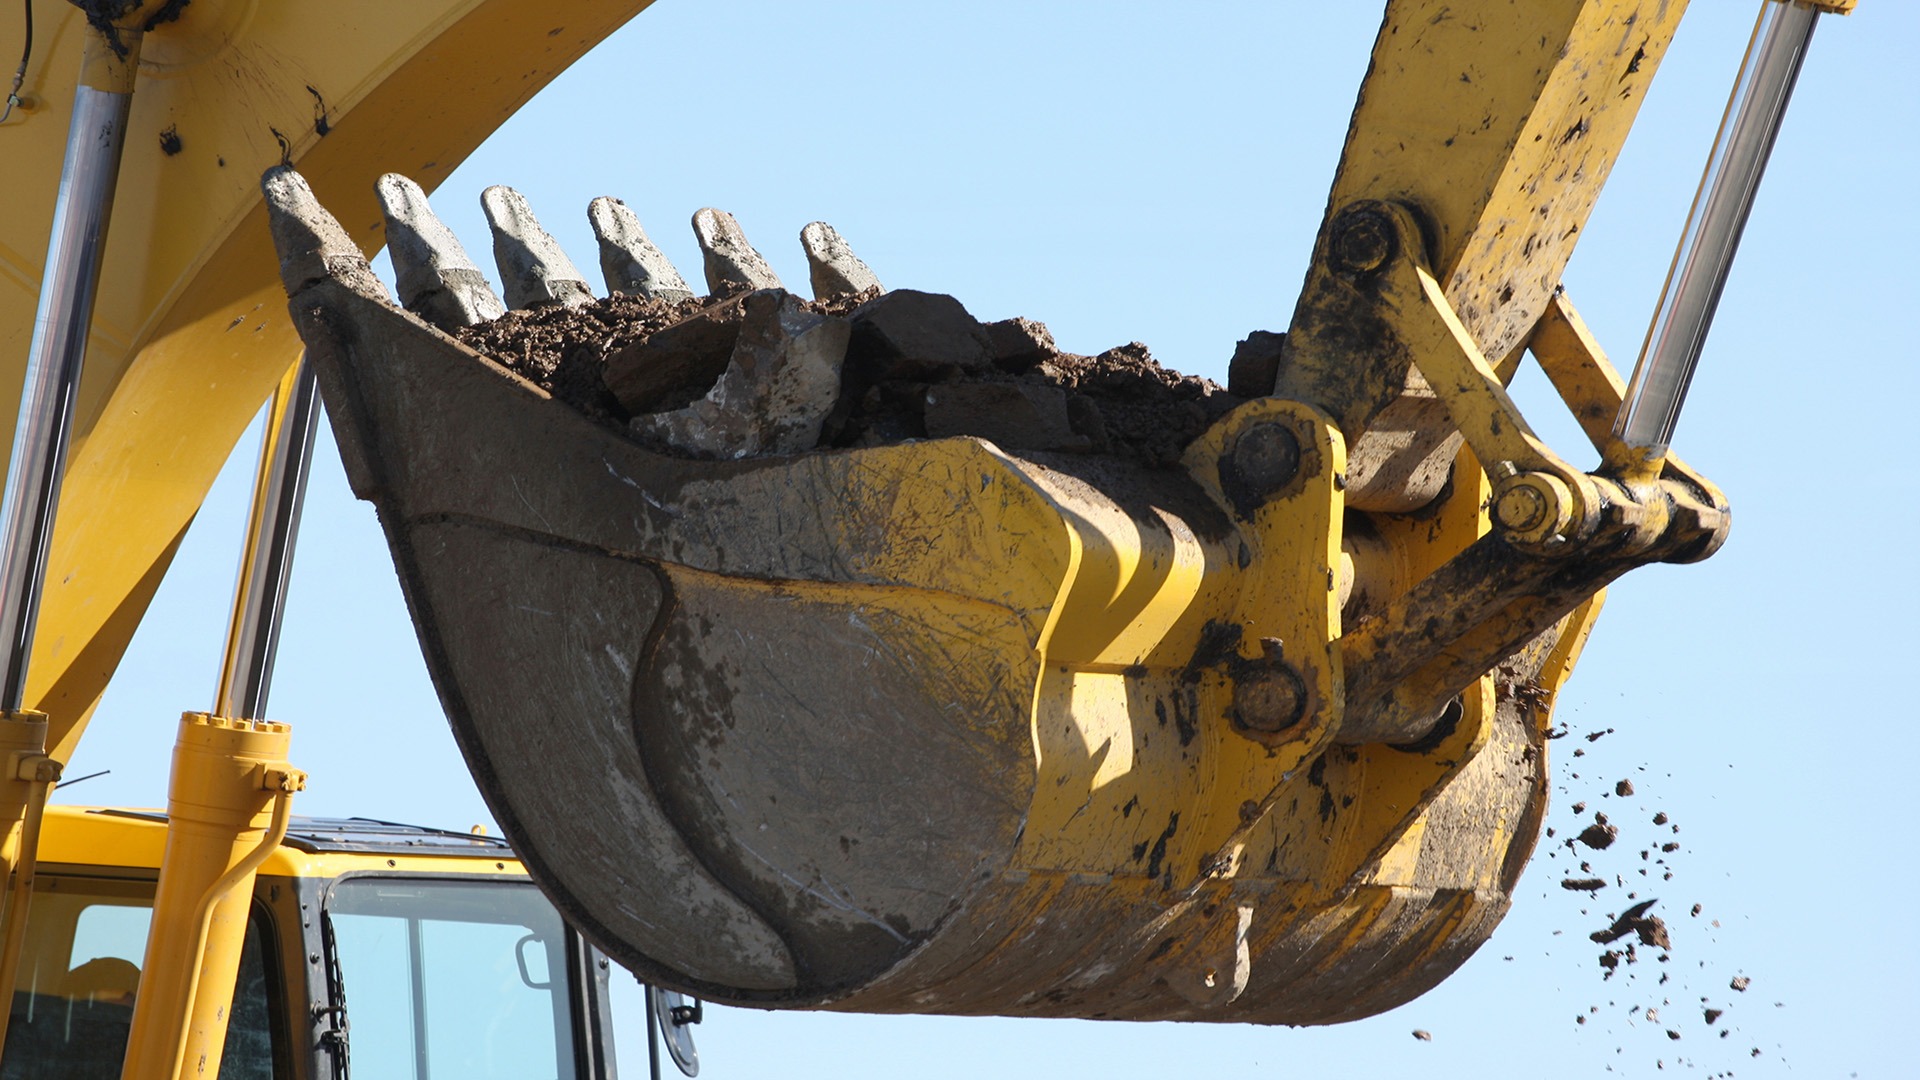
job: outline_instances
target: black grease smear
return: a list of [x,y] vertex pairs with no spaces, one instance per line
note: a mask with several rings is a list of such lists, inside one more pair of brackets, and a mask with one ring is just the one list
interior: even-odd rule
[[324,137],[330,133],[331,127],[327,114],[327,106],[320,92],[311,85],[307,85],[306,89],[314,99],[315,103],[316,117],[314,123],[314,129],[317,135]]
[[162,25],[178,20],[191,0],[170,0],[150,17],[143,26],[143,32],[149,32]]
[[1177,828],[1180,813],[1176,811],[1170,813],[1167,826],[1154,843],[1149,856],[1146,874],[1148,878],[1158,877],[1170,839]]
[[100,34],[118,57],[125,60],[130,51],[120,37],[120,29],[114,22],[132,9],[137,0],[120,0],[113,2],[106,0],[72,0],[81,10],[89,25]]
[[[83,14],[90,26],[99,33],[118,58],[125,60],[130,50],[121,37],[121,28],[116,22],[138,7],[140,0],[70,0]],[[148,18],[141,28],[143,32],[152,30],[158,26],[177,20],[191,0],[170,0]]]

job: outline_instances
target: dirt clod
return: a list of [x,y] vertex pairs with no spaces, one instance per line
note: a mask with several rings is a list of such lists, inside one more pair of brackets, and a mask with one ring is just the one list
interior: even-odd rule
[[1626,779],[1620,779],[1615,786],[1615,794],[1620,797],[1625,797],[1633,795],[1635,790],[1630,780]]
[[1576,839],[1581,843],[1596,850],[1606,849],[1614,843],[1619,831],[1616,826],[1596,822],[1582,831]]
[[1238,396],[1251,398],[1272,394],[1276,382],[1286,335],[1267,331],[1255,331],[1237,345],[1229,365],[1228,390]]
[[1044,324],[1026,318],[1015,318],[985,325],[991,357],[995,366],[1007,371],[1014,372],[1029,370],[1059,351],[1049,330]]
[[1419,1041],[1428,1042],[1432,1042],[1432,1036],[1430,1032],[1422,1029],[1416,1029],[1412,1031],[1412,1036]]
[[1647,914],[1658,900],[1650,899],[1636,904],[1626,910],[1606,928],[1589,934],[1590,939],[1599,944],[1610,944],[1630,934],[1637,936],[1641,944],[1666,950],[1671,950],[1671,940],[1663,919]]
[[[736,296],[716,304],[705,306],[606,355],[602,375],[608,389],[630,415],[681,407],[691,402],[693,389],[711,387],[725,371],[740,336],[745,296]],[[677,314],[680,304],[670,309]]]
[[1730,982],[1730,988],[1735,991],[1740,992],[1745,992],[1751,984],[1750,978],[1746,976],[1735,976]]
[[980,373],[992,365],[993,351],[987,330],[952,296],[909,290],[897,290],[869,300],[853,313],[854,339],[849,351],[859,356],[864,375],[875,382],[901,380],[929,382],[941,381],[961,373]]

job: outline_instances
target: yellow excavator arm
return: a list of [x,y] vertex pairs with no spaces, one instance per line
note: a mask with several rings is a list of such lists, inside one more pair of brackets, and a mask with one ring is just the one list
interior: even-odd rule
[[[516,109],[569,64],[646,6],[645,0],[425,0],[401,4],[364,0],[321,5],[195,0],[145,35],[112,220],[26,694],[27,706],[50,715],[52,756],[67,761],[190,521],[237,440],[299,354],[300,343],[285,315],[257,179],[273,164],[291,161],[342,209],[357,242],[370,253],[384,244],[370,185],[384,171],[403,170],[431,189]],[[0,152],[8,163],[8,197],[0,208],[0,384],[16,388],[22,379],[87,26],[82,10],[62,0],[33,0],[34,45],[21,92],[27,103],[0,126]],[[0,424],[12,431],[19,401],[11,390],[0,395]]]

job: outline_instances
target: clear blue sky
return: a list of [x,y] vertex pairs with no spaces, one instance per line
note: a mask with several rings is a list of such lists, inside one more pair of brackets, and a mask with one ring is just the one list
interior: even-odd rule
[[[1734,500],[1734,536],[1708,564],[1641,570],[1618,585],[1558,716],[1580,732],[1616,728],[1604,740],[1556,742],[1554,825],[1564,833],[1578,799],[1608,806],[1642,847],[1660,810],[1683,827],[1660,898],[1676,935],[1672,963],[1602,984],[1578,896],[1557,887],[1564,861],[1535,860],[1509,921],[1458,976],[1388,1016],[1328,1030],[713,1012],[701,1032],[707,1077],[1319,1075],[1414,1069],[1424,1077],[1683,1075],[1890,1077],[1914,1075],[1911,1016],[1920,1002],[1908,777],[1920,748],[1912,686],[1915,605],[1912,402],[1920,398],[1911,329],[1920,111],[1920,7],[1907,0],[1866,0],[1859,15],[1823,24],[1675,445]],[[519,187],[583,266],[594,262],[583,209],[594,195],[623,196],[690,277],[700,265],[685,221],[705,204],[730,209],[790,283],[806,280],[796,232],[813,219],[833,221],[888,284],[953,293],[981,317],[1033,316],[1076,352],[1141,340],[1170,366],[1222,379],[1234,342],[1252,329],[1285,329],[1380,13],[1375,3],[1086,3],[661,0],[515,116],[439,190],[435,204],[477,255],[488,250],[476,196],[492,182]],[[314,774],[299,809],[462,827],[488,819],[439,716],[371,509],[352,500],[324,434],[302,536],[271,714],[295,725],[295,760]],[[1567,277],[1569,291],[1622,367],[1637,348],[1757,6],[1753,0],[1700,0],[1689,14]],[[249,435],[193,530],[71,770],[114,769],[61,800],[159,805],[176,714],[211,700],[255,441]],[[1520,386],[1537,426],[1577,461],[1582,444],[1531,375]],[[1699,997],[1730,1004],[1731,1039],[1710,1038]],[[1638,789],[1631,799],[1599,798],[1624,776]],[[629,1076],[645,1068],[626,1042]]]

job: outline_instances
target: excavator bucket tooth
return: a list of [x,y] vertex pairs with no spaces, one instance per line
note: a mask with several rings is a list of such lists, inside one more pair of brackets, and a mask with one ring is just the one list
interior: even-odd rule
[[732,213],[705,207],[696,212],[692,220],[693,230],[703,254],[704,270],[709,292],[717,295],[735,291],[782,288],[781,282],[762,256],[752,247]]
[[801,231],[801,242],[809,264],[811,283],[816,299],[825,300],[855,295],[871,289],[877,290],[883,288],[879,280],[867,264],[858,257],[837,230],[827,222],[813,222]]
[[390,172],[376,181],[376,192],[386,224],[385,232],[401,304],[437,327],[449,332],[497,318],[507,309],[449,228],[433,213],[423,190],[410,179]]
[[598,242],[600,260],[608,292],[666,301],[688,300],[695,295],[679,272],[646,234],[636,214],[620,199],[600,196],[589,204],[588,217]]
[[376,301],[391,303],[385,286],[372,271],[365,256],[340,224],[318,201],[305,178],[291,167],[278,167],[263,174],[262,189],[269,213],[269,225],[279,259],[281,279],[290,297],[316,284],[331,283]]
[[585,279],[551,235],[539,223],[523,195],[508,187],[497,185],[484,190],[480,199],[493,235],[493,247],[508,307],[518,309],[553,304],[575,307],[591,302],[594,297]]
[[[265,180],[290,301],[356,494],[376,505],[432,679],[477,783],[532,874],[581,932],[647,981],[732,1004],[860,1011],[1294,1023],[1342,1020],[1403,1004],[1463,962],[1499,922],[1540,824],[1548,784],[1536,705],[1483,681],[1425,748],[1331,745],[1331,732],[1256,741],[1235,729],[1236,710],[1272,700],[1277,653],[1227,624],[1272,598],[1270,515],[1247,517],[1220,490],[1225,447],[1272,443],[1280,423],[1304,440],[1293,498],[1340,522],[1338,435],[1307,406],[1255,401],[1225,414],[1175,469],[1074,452],[1021,456],[971,436],[815,451],[808,431],[871,314],[830,315],[782,291],[712,298],[707,313],[738,305],[739,342],[712,393],[679,412],[642,413],[640,432],[578,410],[394,305],[296,175],[277,171]],[[729,219],[706,213],[709,266],[745,246]],[[1328,610],[1339,556],[1312,571],[1307,610]],[[1510,659],[1516,682],[1540,671],[1551,633]],[[894,319],[939,299],[895,292]],[[1236,695],[1237,671],[1268,692]],[[1303,664],[1312,651],[1296,638],[1285,655]]]

